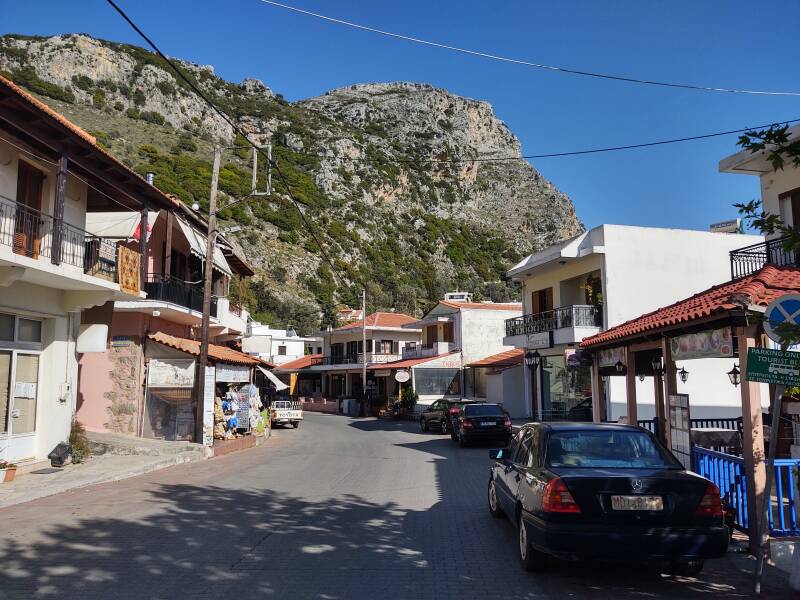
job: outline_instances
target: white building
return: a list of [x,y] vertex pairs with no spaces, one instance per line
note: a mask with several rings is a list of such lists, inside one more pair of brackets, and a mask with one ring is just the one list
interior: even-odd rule
[[[503,403],[517,417],[568,418],[590,407],[591,387],[590,368],[576,351],[581,340],[600,331],[731,279],[730,251],[764,241],[760,236],[632,226],[602,225],[527,257],[509,271],[509,276],[522,285],[524,316],[507,320],[504,343],[523,350],[536,350],[544,359],[534,378],[531,369],[523,368],[525,402],[508,399]],[[715,416],[739,416],[741,409],[739,394],[726,380],[731,360],[715,358],[692,361],[690,377],[686,383],[678,382],[678,392],[690,394],[694,417]],[[626,398],[623,378],[613,377],[606,382],[609,411],[605,418],[616,419],[626,413]],[[655,412],[653,379],[644,376],[637,384],[641,419],[653,418]]]
[[278,366],[300,358],[307,354],[312,354],[316,352],[321,352],[322,344],[322,337],[300,337],[294,329],[277,329],[254,321],[250,326],[250,338],[261,338],[255,341],[259,344],[258,352],[248,352],[257,355],[263,360]]

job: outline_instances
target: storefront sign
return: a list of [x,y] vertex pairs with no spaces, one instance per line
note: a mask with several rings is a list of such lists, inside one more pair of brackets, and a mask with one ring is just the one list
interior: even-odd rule
[[620,362],[626,365],[626,355],[624,347],[601,350],[599,354],[599,367],[615,367],[619,361]]
[[383,370],[378,370],[374,371],[373,375],[376,377],[387,377],[391,375],[391,371],[387,369]]
[[203,404],[203,442],[205,446],[213,446],[214,411],[215,389],[215,368],[208,366],[205,369],[205,380]]
[[552,331],[547,331],[527,335],[527,349],[547,349],[553,347],[553,335]]
[[681,360],[701,358],[726,357],[733,357],[733,342],[731,328],[724,328],[683,335],[670,340],[672,356],[673,360]]
[[250,378],[249,367],[227,364],[218,364],[216,367],[216,382],[229,382],[234,383],[249,382]]
[[195,361],[192,359],[151,359],[148,364],[148,386],[158,388],[190,388],[194,387],[195,372]]
[[398,370],[395,375],[395,379],[397,382],[404,383],[410,380],[411,376],[409,370]]
[[790,386],[800,386],[800,353],[762,348],[749,348],[745,377],[747,381]]

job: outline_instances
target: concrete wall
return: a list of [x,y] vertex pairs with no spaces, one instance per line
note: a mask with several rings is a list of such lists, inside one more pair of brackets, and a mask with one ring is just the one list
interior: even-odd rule
[[487,401],[495,403],[502,403],[513,419],[525,418],[527,414],[527,398],[524,392],[525,388],[523,366],[517,366],[487,375],[486,379],[487,385]]
[[[782,171],[772,172],[765,174],[760,177],[761,196],[764,210],[772,214],[780,215],[782,219],[787,225],[791,225],[793,221],[793,217],[791,209],[791,203],[788,199],[781,203],[779,202],[778,197],[781,193],[800,187],[800,169],[788,166]],[[770,237],[780,237],[780,233],[775,235]]]
[[[555,308],[574,304],[572,293],[572,286],[565,285],[563,291],[561,283],[576,278],[585,278],[591,273],[602,269],[603,262],[601,254],[590,254],[584,257],[566,262],[562,265],[557,264],[545,266],[537,270],[522,282],[523,306],[523,314],[532,314],[531,296],[532,292],[553,287],[553,302]],[[578,303],[583,304],[583,299]]]
[[503,339],[505,335],[505,320],[507,319],[521,316],[521,311],[490,310],[484,309],[470,309],[462,308],[460,312],[461,334],[463,359],[465,364],[514,348],[503,344]]

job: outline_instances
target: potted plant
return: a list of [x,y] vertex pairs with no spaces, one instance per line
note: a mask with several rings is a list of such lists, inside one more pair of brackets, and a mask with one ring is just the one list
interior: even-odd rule
[[16,464],[9,462],[5,460],[0,460],[0,471],[3,471],[4,475],[3,482],[10,482],[14,479],[16,472],[17,468]]

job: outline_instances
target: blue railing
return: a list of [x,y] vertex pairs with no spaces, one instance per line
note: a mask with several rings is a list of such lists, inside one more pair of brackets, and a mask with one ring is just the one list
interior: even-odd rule
[[[715,483],[719,487],[722,498],[727,498],[728,503],[735,512],[735,524],[738,529],[745,531],[749,528],[747,507],[745,467],[743,458],[695,446],[692,449],[692,465],[695,472]],[[800,522],[794,503],[797,492],[798,470],[800,466],[800,459],[775,459],[774,487],[771,494],[770,513],[770,532],[773,537],[800,536]]]

